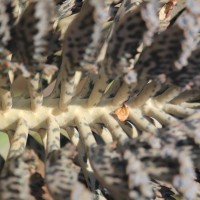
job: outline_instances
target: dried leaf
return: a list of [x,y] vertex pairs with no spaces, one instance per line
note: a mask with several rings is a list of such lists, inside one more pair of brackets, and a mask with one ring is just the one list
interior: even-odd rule
[[119,108],[114,111],[114,112],[117,116],[117,117],[120,121],[124,121],[127,120],[128,116],[129,118],[129,109],[127,105],[125,104],[123,104],[122,107]]

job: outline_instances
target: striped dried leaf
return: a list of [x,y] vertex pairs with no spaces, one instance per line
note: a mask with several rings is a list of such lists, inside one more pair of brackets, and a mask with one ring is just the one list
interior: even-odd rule
[[96,60],[102,44],[103,30],[103,24],[105,21],[107,16],[104,3],[103,1],[91,0],[86,0],[80,12],[77,16],[73,21],[73,22],[68,28],[66,32],[64,37],[63,50],[63,54],[62,67],[66,69],[68,75],[74,74],[76,70],[87,71],[91,71],[96,72],[97,68],[96,64]]
[[49,33],[52,28],[52,19],[54,14],[53,9],[54,11],[54,5],[52,1],[44,0],[45,1],[33,0],[28,5],[25,9],[20,18],[18,22],[12,31],[12,35],[13,39],[12,44],[13,45],[12,50],[18,61],[22,62],[30,71],[37,71],[37,68],[34,66],[46,61],[46,56],[50,49],[49,42]]
[[[147,45],[151,45],[152,38],[157,30],[158,26],[158,18],[156,15],[157,1],[152,0],[147,3],[143,3],[139,6],[136,5],[128,9],[122,17],[120,18],[118,24],[113,26],[112,34],[109,39],[105,57],[102,65],[105,69],[105,71],[108,76],[113,78],[117,76],[122,76],[123,74],[127,75],[130,71],[132,67],[131,61],[138,52],[137,50],[143,41]],[[134,76],[125,77],[126,82],[130,83],[136,81]],[[132,81],[131,78],[132,77]]]
[[116,114],[118,119],[121,121],[123,121],[127,120],[127,119],[129,115],[129,110],[128,106],[125,105],[127,104],[123,104],[122,107],[118,108],[114,111],[114,114]]
[[0,196],[2,200],[11,200],[9,199],[17,200],[32,199],[30,192],[29,184],[29,180],[30,174],[28,169],[28,165],[24,162],[22,157],[20,156],[18,157],[14,157],[7,161],[2,172],[1,171],[0,182]]
[[185,66],[179,71],[169,73],[169,77],[172,83],[179,86],[184,89],[190,90],[195,88],[198,89],[200,88],[200,79],[199,70],[200,58],[199,60],[200,54],[200,48],[198,44],[198,48],[194,51],[192,53],[188,60],[188,64]]
[[[178,18],[175,24],[165,31],[158,35],[155,39],[153,44],[149,47],[145,48],[141,54],[137,63],[134,70],[136,71],[139,80],[146,79],[144,80],[153,79],[156,77],[162,82],[166,81],[168,77],[168,74],[179,70],[188,63],[188,59],[194,49],[196,48],[198,40],[197,39],[198,33],[200,30],[200,13],[194,9],[193,10],[193,5],[194,1],[191,1],[191,5],[187,0],[186,9]],[[200,1],[195,1],[196,7],[200,6]]]
[[13,10],[14,9],[11,1],[3,0],[1,0],[0,3],[0,59],[5,59],[8,53],[7,51],[7,47],[11,39],[11,29],[13,25],[14,21],[14,17]]
[[83,189],[84,188],[78,180],[80,171],[80,167],[78,166],[74,163],[74,159],[77,153],[75,147],[70,144],[68,144],[61,150],[55,150],[49,153],[48,158],[47,156],[46,171],[46,180],[49,190],[54,198],[59,200],[75,198],[72,196],[76,196],[76,190],[74,190],[74,186],[75,188],[79,187]]

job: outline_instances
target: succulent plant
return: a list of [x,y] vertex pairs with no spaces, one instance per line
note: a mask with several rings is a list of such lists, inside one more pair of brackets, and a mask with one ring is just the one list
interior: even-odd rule
[[200,96],[199,92],[200,80],[199,65],[200,45],[199,41],[200,25],[200,0],[194,0],[107,0],[103,1],[95,0],[67,0],[63,1],[55,0],[29,0],[24,1],[16,0],[0,0],[0,96],[1,100],[0,121],[0,130],[8,135],[10,147],[7,156],[0,156],[0,199],[4,200],[13,199],[19,200],[28,199],[56,199],[60,200],[69,199],[104,199],[129,200],[178,199],[192,200],[200,199],[199,171],[200,167]]

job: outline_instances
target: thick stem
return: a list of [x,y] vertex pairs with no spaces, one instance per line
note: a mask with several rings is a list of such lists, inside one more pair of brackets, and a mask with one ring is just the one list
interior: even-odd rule
[[144,88],[137,97],[133,99],[131,103],[129,104],[130,106],[136,108],[134,107],[139,107],[145,104],[147,100],[151,98],[160,88],[159,84],[156,83],[158,82],[152,81],[150,83],[146,84],[146,86]]
[[0,90],[1,106],[3,111],[7,111],[11,109],[12,107],[12,98],[10,90],[11,86],[10,78],[9,78],[8,74],[4,75],[0,75],[3,77],[0,77]]
[[91,93],[87,103],[89,107],[95,106],[100,102],[101,98],[103,95],[108,85],[108,80],[109,80],[105,73],[104,73],[101,71],[97,80],[95,83],[94,87]]
[[25,149],[28,136],[28,133],[29,129],[27,125],[27,123],[24,119],[20,119],[18,122],[16,130],[11,142],[10,149],[8,155],[8,159],[10,159],[18,156],[23,154],[23,153]]
[[165,112],[172,114],[172,115],[184,118],[189,116],[193,114],[194,114],[195,110],[194,109],[186,108],[183,107],[179,105],[167,104],[165,104],[163,108]]
[[[79,132],[74,128],[67,128],[67,131],[70,137],[73,144],[77,147],[78,153],[78,159],[82,170],[86,181],[88,186],[90,187],[92,191],[95,191],[96,189],[96,185],[95,185],[97,181],[95,177],[94,176],[93,171],[91,167],[90,162],[88,158],[90,158],[89,151],[85,151],[84,145],[85,146],[86,146],[85,141],[83,141],[79,138],[79,134],[81,138],[84,136],[81,136],[86,134],[82,132],[89,131],[90,131],[88,126],[83,125],[79,124],[78,128],[79,128]],[[79,123],[78,120],[77,118],[77,122]],[[87,143],[88,141],[90,145],[90,143],[88,140]]]
[[123,122],[119,122],[119,123],[122,128],[127,134],[129,137],[134,138],[138,137],[138,131],[136,127],[129,122],[127,121]]
[[195,100],[200,98],[200,95],[198,90],[188,90],[190,91],[185,91],[183,92],[171,101],[171,103],[176,104],[180,104],[184,102],[194,101]]
[[93,124],[91,125],[94,130],[94,132],[96,132],[102,139],[105,143],[106,144],[112,143],[113,141],[111,134],[107,128],[100,124]]
[[9,91],[4,91],[1,95],[1,99],[2,109],[3,111],[7,111],[11,109],[12,107],[12,101],[11,92]]
[[115,97],[115,95],[121,86],[121,81],[119,80],[113,80],[112,82],[108,84],[107,88],[104,95],[103,94],[102,101],[103,101],[109,98],[112,98],[114,95]]
[[158,96],[153,99],[160,103],[162,104],[165,103],[169,102],[176,97],[181,93],[181,89],[178,87],[173,86],[171,87],[165,91],[165,92]]
[[108,129],[112,135],[113,139],[120,143],[120,144],[124,144],[128,141],[128,137],[121,127],[120,126],[118,122],[110,115],[106,113],[103,113],[101,119],[102,121]]
[[47,139],[47,154],[48,154],[55,150],[59,150],[60,148],[60,128],[58,124],[53,116],[50,116],[48,120],[48,124]]
[[63,72],[62,76],[61,85],[61,90],[60,95],[59,106],[61,110],[66,110],[74,94],[75,84],[75,74],[71,76],[67,76],[66,72]]
[[88,152],[89,149],[94,146],[97,145],[97,144],[94,137],[89,125],[87,122],[87,120],[83,118],[79,119],[81,118],[77,116],[75,119],[75,124],[77,125],[79,133],[80,133],[80,137],[85,147],[87,152]]
[[122,83],[124,84],[120,87],[112,101],[113,104],[116,105],[120,105],[124,103],[124,102],[128,100],[129,96],[130,96],[133,89],[134,88],[135,88],[137,84],[136,83],[134,84],[129,85],[125,83]]
[[131,109],[129,117],[129,120],[141,130],[144,131],[148,131],[153,133],[156,132],[157,128],[148,120],[142,115],[144,114],[142,114],[140,109]]
[[143,109],[143,113],[147,116],[152,117],[159,121],[162,125],[168,125],[177,121],[178,120],[174,117],[173,117],[162,110],[163,108],[158,106],[155,102],[151,100],[152,101],[149,101],[147,105],[145,105]]
[[43,97],[41,85],[40,80],[40,74],[38,73],[35,75],[30,78],[29,77],[28,83],[28,87],[29,93],[31,100],[31,107],[33,111],[35,111],[39,109],[40,108],[41,108],[43,101]]

